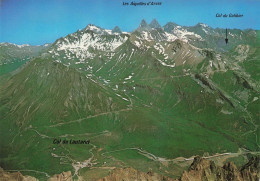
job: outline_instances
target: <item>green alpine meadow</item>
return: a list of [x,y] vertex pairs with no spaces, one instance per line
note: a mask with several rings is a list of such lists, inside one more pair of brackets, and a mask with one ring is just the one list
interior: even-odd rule
[[226,29],[214,28],[202,23],[192,26],[181,26],[171,22],[162,26],[154,19],[149,25],[144,19],[133,32],[122,32],[118,26],[111,30],[106,29],[90,24],[84,28],[57,40],[53,43],[40,46],[22,45],[0,43],[0,166],[8,171],[19,171],[24,175],[29,175],[41,180],[46,180],[55,174],[71,171],[73,180],[94,180],[107,176],[112,169],[130,167],[145,172],[151,171],[173,179],[178,178],[191,163],[195,155],[211,159],[221,164],[231,160],[238,165],[244,165],[251,157],[260,153],[260,31],[251,29],[228,29],[228,43],[225,42]]

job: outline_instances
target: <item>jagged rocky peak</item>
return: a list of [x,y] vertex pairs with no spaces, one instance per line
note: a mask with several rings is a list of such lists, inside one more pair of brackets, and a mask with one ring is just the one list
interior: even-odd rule
[[122,33],[122,32],[118,26],[115,26],[112,31],[112,33]]
[[140,24],[139,27],[144,28],[149,27],[149,26],[145,20],[143,19]]
[[150,27],[144,19],[143,19],[140,24],[138,28],[136,29],[139,31],[146,31],[152,29]]
[[150,28],[161,28],[161,26],[157,21],[156,19],[153,19],[151,23],[149,24]]

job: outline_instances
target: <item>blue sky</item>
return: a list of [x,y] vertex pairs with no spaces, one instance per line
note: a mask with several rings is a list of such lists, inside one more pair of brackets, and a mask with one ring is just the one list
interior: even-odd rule
[[[161,6],[141,6],[137,7],[131,6],[122,6],[122,0],[0,0],[0,42],[7,42],[19,44],[29,44],[36,45],[53,42],[60,37],[76,31],[85,27],[89,24],[94,24],[104,28],[111,29],[117,25],[124,31],[133,31],[139,24],[142,19],[146,19],[148,23],[155,17],[161,25],[165,25],[169,21],[182,25],[191,26],[201,22],[207,24],[212,27],[245,29],[247,28],[260,29],[260,0],[170,0],[155,0],[163,2]],[[216,18],[216,13],[236,13],[243,14],[244,18]],[[148,2],[151,0],[135,0],[135,2]],[[126,2],[130,2],[133,0],[123,0]]]

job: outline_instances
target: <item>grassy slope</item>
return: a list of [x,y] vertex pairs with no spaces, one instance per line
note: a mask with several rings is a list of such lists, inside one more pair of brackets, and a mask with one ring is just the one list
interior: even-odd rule
[[[190,76],[170,77],[180,74],[182,68],[176,68],[174,73],[171,68],[162,66],[158,61],[144,54],[142,59],[138,58],[142,53],[138,52],[132,59],[124,58],[110,73],[110,82],[107,86],[94,82],[75,70],[48,60],[37,59],[31,62],[23,69],[1,86],[1,120],[0,124],[1,140],[1,165],[8,169],[30,169],[46,172],[50,175],[67,170],[73,170],[71,163],[88,159],[91,155],[92,145],[52,145],[52,139],[66,135],[67,139],[73,138],[78,139],[89,139],[96,147],[93,151],[98,166],[103,166],[105,161],[108,166],[131,166],[144,171],[149,171],[147,165],[157,172],[169,171],[175,165],[163,166],[141,155],[135,150],[128,150],[110,153],[106,152],[128,148],[141,148],[157,156],[171,159],[180,156],[186,157],[207,152],[211,154],[226,152],[236,152],[240,146],[252,150],[258,150],[256,143],[255,136],[258,132],[249,132],[255,128],[248,120],[248,113],[241,111],[240,107],[232,107],[229,102],[222,99],[216,90],[209,91]],[[246,89],[238,83],[234,83],[234,77],[232,72],[228,72],[214,75],[213,80],[220,90],[232,96],[235,89]],[[115,58],[103,69],[95,74],[104,78],[116,62]],[[259,120],[255,119],[258,115],[256,108],[260,101],[248,105],[248,109],[258,125]],[[126,83],[122,80],[134,72],[135,73],[132,79]],[[132,101],[125,101],[115,94],[115,92]],[[62,158],[54,158],[51,153],[64,157]],[[45,179],[44,174],[35,174],[40,178]],[[126,52],[136,47],[125,47]],[[222,114],[223,109],[233,114]],[[67,122],[79,119],[83,120],[69,123]],[[118,84],[118,90],[111,90]],[[59,123],[67,123],[53,127]],[[176,173],[169,173],[171,177]],[[129,61],[135,61],[129,65]],[[88,116],[99,115],[95,117]]]

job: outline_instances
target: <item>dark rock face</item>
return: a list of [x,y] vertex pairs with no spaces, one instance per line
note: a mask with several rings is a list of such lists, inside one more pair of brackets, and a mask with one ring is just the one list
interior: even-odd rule
[[260,170],[259,163],[259,157],[254,157],[245,165],[239,170],[234,163],[230,162],[226,163],[223,167],[216,166],[214,162],[205,159],[200,157],[195,157],[193,162],[190,167],[188,171],[185,171],[179,180],[182,181],[205,181],[203,180],[212,181],[258,181],[259,179]]
[[150,31],[151,29],[151,28],[144,19],[143,19],[140,24],[138,28],[137,27],[137,31],[141,32],[142,31]]
[[149,27],[146,21],[143,19],[140,24],[139,27],[145,28]]
[[244,180],[248,180],[252,181],[254,180],[258,181],[260,176],[259,177],[260,173],[260,158],[258,157],[252,157],[247,164],[246,164],[241,168],[240,172]]

